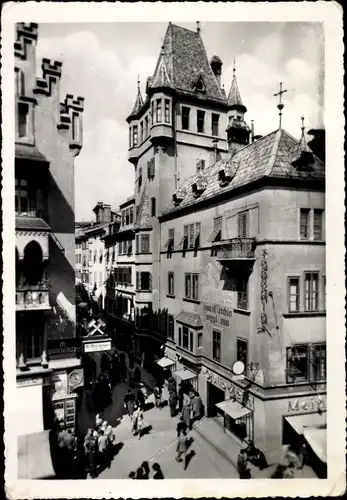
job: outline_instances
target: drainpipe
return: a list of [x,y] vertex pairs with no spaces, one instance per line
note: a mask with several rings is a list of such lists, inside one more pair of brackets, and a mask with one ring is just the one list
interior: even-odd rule
[[254,140],[254,120],[251,120],[251,141],[253,144]]

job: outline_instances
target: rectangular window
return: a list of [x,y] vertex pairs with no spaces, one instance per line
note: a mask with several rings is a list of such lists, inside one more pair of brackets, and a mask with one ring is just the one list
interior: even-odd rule
[[173,316],[169,315],[168,318],[168,327],[167,332],[168,338],[173,340],[174,338],[174,320]]
[[189,349],[189,331],[188,327],[184,326],[182,328],[182,334],[183,332],[182,339],[182,347],[188,349]]
[[169,123],[171,122],[170,117],[170,101],[171,100],[165,99],[165,123]]
[[135,240],[136,245],[136,249],[135,250],[137,255],[140,251],[140,236],[138,235],[136,235]]
[[162,122],[162,103],[161,99],[157,99],[159,100],[156,100],[156,122],[158,123]]
[[182,106],[182,129],[185,130],[189,130],[190,126],[190,108]]
[[303,240],[307,240],[309,236],[309,209],[300,209],[300,239]]
[[292,347],[287,349],[287,382],[300,381],[307,380],[309,375],[309,350],[308,345],[295,345]]
[[202,345],[203,335],[201,331],[197,333],[197,346],[198,348],[202,348]]
[[248,212],[243,212],[238,214],[238,237],[241,238],[247,238],[248,236]]
[[140,248],[141,253],[149,253],[150,251],[150,236],[147,234],[142,234],[141,237],[140,244],[141,242],[141,250]]
[[136,147],[138,143],[138,127],[139,126],[135,125],[133,127],[133,147]]
[[216,330],[213,330],[213,337],[212,352],[212,356],[214,360],[219,361],[221,360],[221,332]]
[[174,296],[174,273],[172,272],[168,272],[168,295]]
[[237,361],[242,361],[246,368],[248,361],[248,345],[247,341],[241,339],[237,339]]
[[25,338],[26,359],[31,360],[40,358],[42,353],[43,345],[43,336],[41,330],[35,331],[35,329],[31,329],[28,333]]
[[189,248],[193,248],[194,236],[194,224],[190,224],[188,227],[188,236],[189,234],[188,240],[188,244]]
[[152,280],[151,273],[147,272],[137,272],[137,288],[138,290],[147,291],[151,291],[152,284]]
[[73,139],[74,142],[79,142],[80,140],[80,119],[77,113],[73,113],[72,131]]
[[313,381],[326,380],[326,344],[317,344],[312,346],[312,353],[313,375]]
[[313,230],[314,240],[321,240],[323,239],[322,235],[323,231],[323,212],[324,211],[315,209],[313,212],[313,225],[314,223]]
[[300,297],[299,278],[289,277],[291,278],[288,278],[288,311],[291,312],[299,312],[300,306]]
[[142,184],[142,167],[139,168],[138,181],[138,192],[140,192]]
[[193,273],[192,276],[192,299],[197,300],[199,299],[199,274]]
[[28,185],[27,180],[23,179],[15,179],[15,213],[28,213],[32,207],[30,202],[29,204]]
[[248,283],[246,279],[244,278],[239,278],[236,280],[237,292],[237,306],[239,309],[243,309],[247,310],[248,308]]
[[129,210],[129,223],[132,224],[133,224],[134,217],[134,213],[133,208],[132,206]]
[[222,237],[221,230],[222,232],[222,217],[218,217],[213,219],[213,231],[211,235],[208,240],[210,242],[212,242],[221,241]]
[[148,114],[145,118],[144,126],[144,130],[145,140],[148,136],[149,125],[148,118]]
[[143,141],[143,121],[141,121],[140,126],[140,145]]
[[18,106],[18,136],[21,138],[28,137],[28,118],[29,108],[27,104],[23,103],[19,103]]
[[197,110],[197,132],[200,133],[204,133],[204,127],[205,115],[205,111],[199,110]]
[[190,338],[189,345],[189,350],[192,352],[194,352],[194,333],[195,332],[191,331],[189,333]]
[[318,311],[319,307],[318,298],[319,300],[318,285],[318,273],[307,272],[309,273],[305,273],[305,311],[309,312],[310,311]]
[[215,136],[219,136],[219,115],[217,114],[212,113],[211,121],[212,135]]
[[157,198],[153,197],[151,199],[151,216],[154,217],[156,216],[156,199]]
[[191,278],[191,274],[189,273],[185,273],[185,297],[187,298],[191,298],[192,288]]
[[126,216],[126,225],[129,225],[130,221],[130,212],[128,208],[125,212]]

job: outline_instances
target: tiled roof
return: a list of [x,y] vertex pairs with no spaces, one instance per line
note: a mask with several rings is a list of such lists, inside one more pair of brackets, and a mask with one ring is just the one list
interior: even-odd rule
[[38,151],[37,147],[33,145],[15,143],[15,158],[17,159],[21,159],[34,161],[38,162],[49,163],[45,156],[41,153]]
[[197,328],[203,327],[203,324],[201,318],[199,314],[187,312],[182,310],[176,318],[176,321],[182,323],[183,323],[192,327]]
[[[226,158],[207,168],[203,172],[204,178],[207,182],[207,186],[200,196],[196,199],[192,190],[192,185],[199,176],[197,174],[186,179],[180,188],[184,194],[183,199],[177,207],[173,201],[161,215],[180,210],[181,208],[193,205],[201,200],[212,198],[220,194],[248,184],[265,177],[275,178],[325,180],[325,167],[323,162],[317,157],[313,155],[314,161],[313,170],[309,172],[298,171],[291,163],[297,154],[299,143],[283,129],[279,129],[237,151],[233,156],[229,154]],[[228,185],[221,186],[219,179],[219,172],[225,164],[230,164],[231,160],[236,167],[236,173]]]
[[46,231],[48,232],[52,230],[51,229],[50,227],[43,219],[34,217],[16,216],[15,221],[15,229],[17,230],[34,231],[40,231],[38,232]]
[[147,189],[147,185],[145,183],[141,198],[136,219],[134,226],[135,229],[149,229],[152,227],[150,223],[150,201],[148,195]]
[[153,88],[160,88],[167,87],[172,88],[172,84],[169,77],[168,72],[165,61],[165,57],[162,53],[159,59],[153,76],[150,81],[150,87]]
[[[160,68],[165,68],[164,76],[166,79],[166,73],[170,84],[178,91],[190,95],[197,94],[192,87],[201,73],[205,86],[205,94],[199,93],[199,98],[217,100],[226,103],[225,93],[220,88],[209,63],[206,52],[200,33],[189,30],[169,23],[164,40],[163,45],[153,77],[148,80],[148,86],[150,89],[158,74]],[[161,63],[163,58],[165,66]]]
[[231,86],[229,93],[228,100],[228,106],[231,107],[242,107],[246,112],[246,108],[244,105],[242,101],[237,82],[235,73],[234,73]]
[[133,117],[131,116],[136,116],[138,112],[139,112],[143,105],[143,100],[139,84],[138,87],[136,99],[132,110],[128,118]]

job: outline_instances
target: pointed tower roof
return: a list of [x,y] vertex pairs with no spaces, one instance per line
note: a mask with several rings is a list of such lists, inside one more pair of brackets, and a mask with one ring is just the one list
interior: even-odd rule
[[302,132],[299,144],[292,150],[292,160],[291,164],[297,168],[304,170],[309,170],[313,168],[314,160],[314,156],[312,151],[307,144],[305,135],[304,116],[302,116],[301,119],[302,123],[301,130]]
[[205,86],[203,98],[221,101],[226,104],[225,96],[219,87],[214,74],[208,60],[207,54],[199,31],[192,31],[182,27],[169,23],[164,39],[161,51],[153,77],[149,78],[147,84],[147,92],[158,86],[158,83],[165,83],[165,87],[169,87],[174,89],[187,95],[195,95],[194,83],[201,73]]
[[138,86],[136,99],[131,113],[130,114],[127,119],[127,121],[133,117],[135,117],[138,113],[142,107],[144,103],[143,100],[140,87],[140,82],[139,77],[137,83]]
[[241,109],[239,110],[245,113],[247,110],[242,101],[240,93],[237,82],[236,75],[235,61],[234,59],[233,77],[228,97],[228,107],[231,109]]

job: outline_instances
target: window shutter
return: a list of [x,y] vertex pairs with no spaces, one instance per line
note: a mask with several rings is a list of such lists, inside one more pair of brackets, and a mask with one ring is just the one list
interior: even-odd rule
[[193,352],[194,348],[194,344],[193,339],[194,341],[194,336],[193,331],[188,332],[190,333],[190,351]]
[[140,253],[139,252],[139,235],[136,235],[136,254]]
[[151,160],[150,160],[148,161],[147,162],[147,176],[149,180],[152,174],[151,169]]
[[180,326],[178,329],[178,343],[180,347],[182,344],[182,329]]
[[141,289],[140,284],[140,272],[137,272],[136,275],[136,289],[139,290]]

